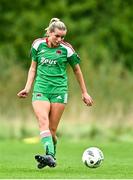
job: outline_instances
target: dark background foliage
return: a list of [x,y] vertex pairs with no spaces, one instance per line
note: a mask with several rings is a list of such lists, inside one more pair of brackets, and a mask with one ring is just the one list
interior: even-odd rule
[[57,17],[61,19],[67,25],[68,29],[68,34],[66,40],[70,42],[74,47],[80,51],[81,48],[88,53],[93,62],[96,66],[103,62],[103,61],[107,61],[105,58],[105,52],[108,54],[108,61],[119,62],[121,62],[125,68],[133,72],[133,63],[132,59],[133,55],[133,48],[132,44],[133,36],[133,22],[132,24],[133,15],[132,11],[133,7],[133,0],[127,0],[126,1],[120,0],[108,0],[110,1],[102,0],[72,0],[38,0],[34,1],[24,0],[15,1],[7,0],[0,0],[0,22],[1,26],[0,31],[0,48],[5,49],[9,49],[14,51],[16,55],[16,60],[24,63],[27,67],[28,61],[24,61],[28,57],[31,44],[33,40],[44,35],[44,30],[47,26],[49,22],[52,17]]

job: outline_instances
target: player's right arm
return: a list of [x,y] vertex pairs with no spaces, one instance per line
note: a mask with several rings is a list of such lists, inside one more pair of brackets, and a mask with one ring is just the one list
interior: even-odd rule
[[32,60],[31,65],[28,72],[27,82],[26,83],[25,88],[18,93],[17,96],[21,98],[26,98],[27,97],[29,92],[30,92],[32,85],[33,84],[36,73],[37,62]]

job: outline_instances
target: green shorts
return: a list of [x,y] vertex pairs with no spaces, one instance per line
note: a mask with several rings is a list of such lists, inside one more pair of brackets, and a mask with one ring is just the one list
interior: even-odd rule
[[55,94],[41,93],[37,92],[33,92],[32,101],[40,100],[41,101],[47,101],[51,103],[62,103],[66,104],[67,102],[68,94],[67,93]]

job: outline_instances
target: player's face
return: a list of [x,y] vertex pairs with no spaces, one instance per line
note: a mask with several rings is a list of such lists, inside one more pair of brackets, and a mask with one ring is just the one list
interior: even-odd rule
[[55,28],[55,31],[50,33],[50,39],[49,37],[52,46],[56,47],[59,46],[59,45],[64,38],[66,34],[66,30],[60,30],[57,28]]

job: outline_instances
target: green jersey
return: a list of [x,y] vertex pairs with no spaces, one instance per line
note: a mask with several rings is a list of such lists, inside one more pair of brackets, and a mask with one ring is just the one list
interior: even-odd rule
[[37,62],[37,69],[36,76],[34,84],[34,88],[33,91],[35,92],[48,93],[54,94],[59,93],[66,93],[68,89],[67,78],[66,68],[68,63],[73,67],[80,62],[80,59],[77,54],[73,49],[71,45],[65,42],[61,42],[59,46],[54,48],[49,48],[47,42],[48,44],[47,38],[43,39],[42,38],[35,40],[32,45],[31,54],[32,60]]

